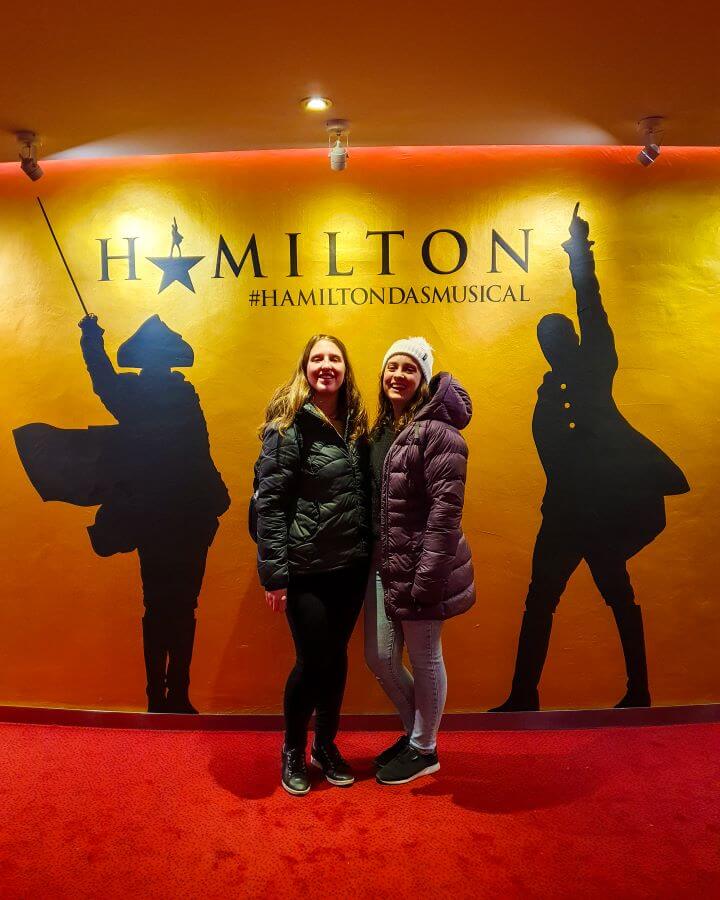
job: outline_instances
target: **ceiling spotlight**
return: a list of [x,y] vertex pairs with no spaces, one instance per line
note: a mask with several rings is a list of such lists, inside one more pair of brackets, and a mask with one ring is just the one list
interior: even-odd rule
[[43,175],[43,171],[37,161],[37,135],[31,131],[18,131],[16,135],[20,150],[19,157],[22,171],[33,181],[39,180]]
[[312,96],[301,99],[301,104],[306,111],[323,111],[329,109],[332,105],[332,101],[328,98],[317,96]]
[[342,119],[333,119],[326,122],[326,126],[328,133],[328,138],[329,150],[328,154],[332,171],[343,171],[346,167],[348,157],[349,135],[349,121]]
[[660,154],[660,145],[663,135],[663,127],[664,117],[660,116],[649,116],[638,121],[637,125],[638,131],[646,144],[637,156],[637,161],[645,167],[649,166],[657,159]]

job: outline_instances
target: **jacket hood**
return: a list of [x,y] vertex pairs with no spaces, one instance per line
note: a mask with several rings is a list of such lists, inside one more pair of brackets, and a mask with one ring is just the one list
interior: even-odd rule
[[415,421],[439,420],[461,430],[469,424],[472,416],[472,405],[469,395],[459,382],[447,372],[440,372],[429,382],[430,399],[420,410],[416,416]]

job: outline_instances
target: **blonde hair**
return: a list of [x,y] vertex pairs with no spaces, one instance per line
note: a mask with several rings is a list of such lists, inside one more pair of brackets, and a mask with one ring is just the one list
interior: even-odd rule
[[346,369],[343,383],[339,390],[338,407],[342,415],[347,417],[350,439],[355,441],[368,436],[368,420],[367,413],[356,383],[346,348],[343,342],[336,337],[328,334],[316,334],[309,339],[300,357],[295,371],[288,381],[276,389],[266,409],[265,420],[258,430],[261,440],[266,428],[271,427],[283,435],[293,423],[298,412],[312,397],[312,391],[307,379],[307,368],[312,349],[319,341],[326,340],[337,346],[343,357]]
[[419,410],[430,398],[429,385],[424,375],[415,393],[397,421],[395,420],[393,407],[383,388],[384,368],[380,375],[378,410],[377,415],[369,434],[370,441],[375,440],[386,427],[391,427],[397,435],[412,421]]

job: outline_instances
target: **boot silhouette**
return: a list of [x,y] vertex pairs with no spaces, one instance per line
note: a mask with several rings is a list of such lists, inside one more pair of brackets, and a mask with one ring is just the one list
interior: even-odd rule
[[147,712],[158,713],[166,713],[166,673],[167,651],[165,643],[165,632],[160,621],[155,617],[146,614],[142,620],[144,660],[145,664],[147,685],[146,690],[148,701]]
[[548,650],[553,619],[553,614],[551,610],[535,609],[525,611],[520,630],[515,668],[510,695],[503,704],[488,711],[492,712],[536,711],[540,709],[538,687]]
[[649,690],[642,610],[638,605],[631,605],[612,607],[621,642],[627,675],[627,692],[614,708],[650,707],[651,699]]
[[191,612],[189,616],[183,616],[179,615],[172,618],[168,624],[168,649],[167,690],[166,711],[171,713],[190,714],[197,714],[198,710],[191,704],[188,693],[190,681],[189,671],[192,655],[196,625],[195,614]]

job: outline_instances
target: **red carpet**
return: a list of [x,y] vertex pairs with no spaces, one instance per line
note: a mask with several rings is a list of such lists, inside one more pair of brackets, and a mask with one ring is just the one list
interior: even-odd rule
[[380,788],[369,776],[369,757],[395,735],[349,732],[339,743],[364,777],[348,791],[321,783],[305,798],[291,798],[278,786],[278,734],[268,733],[182,733],[0,725],[0,896],[4,898],[172,898],[299,897],[422,898],[427,896],[509,898],[709,898],[720,893],[720,725],[704,725],[555,732],[444,733],[439,775],[398,788]]

